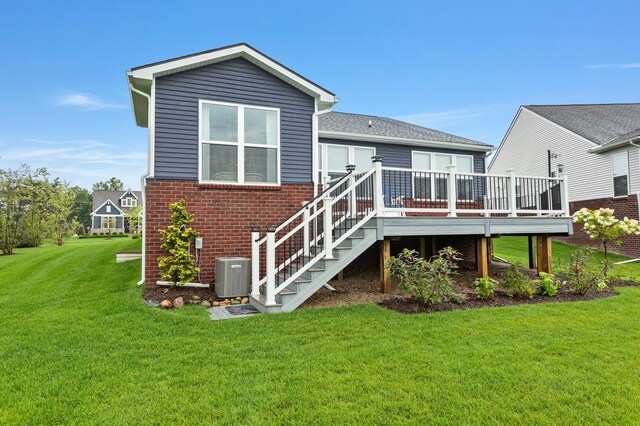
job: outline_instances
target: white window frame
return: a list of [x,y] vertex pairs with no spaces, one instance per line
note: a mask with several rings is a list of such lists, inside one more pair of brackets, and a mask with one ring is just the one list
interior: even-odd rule
[[329,179],[329,173],[340,173],[345,174],[347,173],[346,169],[340,170],[330,170],[327,168],[328,164],[328,153],[329,149],[326,147],[332,146],[344,148],[348,148],[348,165],[355,164],[355,149],[358,148],[373,150],[373,154],[372,157],[376,155],[376,148],[374,147],[357,145],[349,145],[326,143],[318,143],[318,151],[321,158],[322,168],[318,163],[318,171],[321,177],[321,182],[324,182]]
[[[612,176],[611,180],[612,188],[612,193],[614,198],[621,198],[628,197],[630,193],[630,185],[629,162],[629,152],[627,151],[617,153],[611,155],[611,170]],[[615,186],[614,179],[620,176],[627,176],[627,187],[626,194],[622,195],[615,195]],[[626,175],[622,174],[616,175],[614,171],[614,157],[625,156],[626,171]]]
[[[111,230],[117,229],[117,216],[115,216],[101,215],[101,228],[99,229],[113,229]],[[105,220],[110,220],[108,219],[113,219],[113,227],[105,227]]]
[[106,205],[105,208],[106,213],[111,213],[111,205]]
[[[471,159],[472,170],[471,173],[474,173],[473,166],[474,168],[474,156],[472,155],[448,153],[446,152],[436,152],[412,150],[411,153],[411,170],[422,172],[437,173],[442,173],[446,175],[447,171],[436,171],[436,155],[447,155],[452,157],[453,165],[457,166],[457,157],[466,157]],[[421,155],[430,155],[430,169],[427,170],[414,168],[416,154]],[[437,198],[435,179],[430,178],[430,191],[433,196],[431,199],[419,198],[413,198],[417,201],[442,201],[448,198]],[[461,199],[456,201],[470,202],[474,201],[474,195],[475,189],[472,184],[472,190],[471,199]],[[411,178],[412,190],[412,194],[415,195],[415,179]],[[457,184],[456,186],[456,192],[457,190]]]
[[[231,185],[274,186],[281,186],[281,116],[279,108],[236,103],[232,103],[199,99],[198,120],[198,179],[200,183],[205,183]],[[203,139],[202,132],[202,113],[204,104],[236,107],[238,112],[237,127],[238,142],[207,140]],[[237,147],[237,181],[227,181],[205,180],[202,177],[202,147],[205,143],[213,145],[220,145],[233,146]],[[277,115],[276,136],[276,145],[254,144],[245,143],[244,114],[245,108],[275,111]],[[275,149],[277,153],[277,182],[245,182],[244,171],[244,153],[246,147],[252,148]]]

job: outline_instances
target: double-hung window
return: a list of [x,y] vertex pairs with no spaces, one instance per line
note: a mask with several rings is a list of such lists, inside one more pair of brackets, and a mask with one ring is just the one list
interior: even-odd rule
[[324,183],[324,178],[334,179],[346,175],[346,165],[356,165],[355,172],[364,172],[373,168],[372,157],[375,156],[375,148],[367,147],[328,144],[319,144],[318,157],[318,164],[320,176],[320,181]]
[[116,218],[111,216],[102,216],[101,221],[101,225],[102,229],[115,229],[116,227]]
[[280,152],[280,114],[279,109],[254,106],[213,102],[200,100],[200,182],[214,182],[248,184],[280,184],[279,162]]
[[624,196],[628,195],[629,191],[628,166],[628,154],[625,150],[625,152],[613,155],[612,156],[613,186],[614,192],[614,197]]

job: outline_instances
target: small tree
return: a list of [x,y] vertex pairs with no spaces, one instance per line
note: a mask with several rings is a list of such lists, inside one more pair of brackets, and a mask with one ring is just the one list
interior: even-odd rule
[[129,225],[129,232],[137,233],[141,217],[140,217],[142,210],[142,206],[136,206],[138,207],[133,207],[125,211],[125,218]]
[[198,232],[187,225],[194,220],[194,216],[186,211],[185,206],[186,202],[183,200],[168,205],[172,212],[171,220],[172,224],[165,230],[159,230],[162,242],[161,248],[170,254],[158,258],[158,262],[161,273],[161,278],[174,284],[191,282],[201,270],[195,264],[195,257],[189,253],[189,248],[192,240],[199,236]]
[[628,236],[640,234],[639,221],[625,217],[621,221],[614,216],[614,209],[602,208],[595,210],[583,208],[573,214],[572,218],[574,223],[583,224],[583,231],[592,239],[598,240],[602,243],[604,252],[604,272],[606,277],[609,269],[608,248],[609,243],[613,242],[618,245],[622,244],[620,239]]
[[68,183],[56,179],[52,184],[47,205],[46,221],[46,234],[60,247],[66,239],[72,236],[80,224],[73,215],[75,208],[74,200],[75,196],[73,189],[69,187]]

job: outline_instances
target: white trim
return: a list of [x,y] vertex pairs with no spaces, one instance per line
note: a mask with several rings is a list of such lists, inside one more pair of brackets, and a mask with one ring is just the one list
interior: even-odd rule
[[[277,186],[281,186],[281,130],[280,125],[281,115],[280,108],[259,106],[246,104],[222,102],[203,99],[199,99],[198,114],[198,183],[211,184],[240,185]],[[204,180],[202,176],[202,145],[206,143],[212,145],[225,145],[237,147],[237,181],[226,181]],[[237,108],[237,142],[207,140],[203,139],[202,132],[202,110],[204,104],[232,106]],[[244,182],[244,151],[245,147],[267,149],[275,149],[277,154],[276,158],[277,164],[277,182]],[[276,145],[257,144],[245,143],[244,124],[244,112],[246,108],[253,109],[257,109],[276,112]]]
[[124,198],[128,193],[130,193],[137,199],[139,199],[135,194],[133,190],[130,188],[125,191],[124,192],[122,196],[120,196],[120,199]]
[[334,95],[317,85],[309,81],[245,44],[241,44],[182,58],[175,59],[154,65],[153,64],[134,70],[128,71],[128,75],[138,79],[152,80],[154,78],[220,62],[238,57],[242,57],[247,60],[303,91],[317,98],[322,102],[333,104],[337,102]]
[[107,199],[107,200],[100,205],[100,206],[93,210],[91,214],[89,215],[94,216],[94,215],[99,216],[103,216],[96,213],[98,211],[104,206],[108,203],[111,203],[111,205],[115,206],[117,211],[118,210],[121,214],[123,216],[125,216],[125,214],[114,202],[109,199]]
[[149,175],[148,178],[153,178],[155,175],[155,114],[156,82],[154,77],[151,86],[151,93],[149,101],[148,99],[149,104],[148,111],[148,156],[148,171]]
[[319,136],[324,138],[335,139],[340,139],[367,142],[380,142],[392,144],[399,144],[416,146],[429,147],[457,148],[463,150],[472,151],[489,152],[496,148],[492,146],[478,145],[450,142],[425,140],[421,139],[406,138],[386,136],[352,133],[332,131],[320,131]]
[[[627,197],[631,195],[630,188],[630,176],[629,169],[630,171],[629,162],[629,154],[628,150],[624,150],[626,151],[615,153],[610,155],[611,169],[611,181],[613,198],[622,198]],[[627,189],[626,194],[620,195],[615,195],[615,185],[614,181],[616,177],[620,177],[625,175],[627,178]],[[614,157],[622,156],[624,155],[626,159],[626,174],[621,174],[616,176],[614,170]]]

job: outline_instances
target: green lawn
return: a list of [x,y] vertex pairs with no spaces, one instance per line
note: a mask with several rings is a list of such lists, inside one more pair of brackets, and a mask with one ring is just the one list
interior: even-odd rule
[[[520,262],[523,266],[528,266],[528,245],[526,237],[505,236],[500,238],[494,239],[494,254],[507,260]],[[571,254],[578,246],[571,245],[556,241],[553,241],[552,252],[554,270],[563,263],[567,266]],[[610,271],[613,276],[619,276],[625,279],[640,281],[640,261],[621,265],[614,265]],[[609,258],[612,264],[621,261],[628,260],[628,257],[610,253]],[[594,257],[594,263],[600,263],[604,258],[602,251],[596,251]]]
[[202,307],[188,307],[173,312],[145,307],[140,297],[139,262],[115,264],[115,249],[134,249],[140,242],[118,239],[73,241],[63,246],[20,250],[13,256],[0,259],[0,424],[186,424],[220,423],[229,424],[362,424],[433,423],[640,424],[640,288],[621,288],[617,297],[591,302],[531,305],[408,316],[370,305],[321,309],[216,322],[211,322]]

